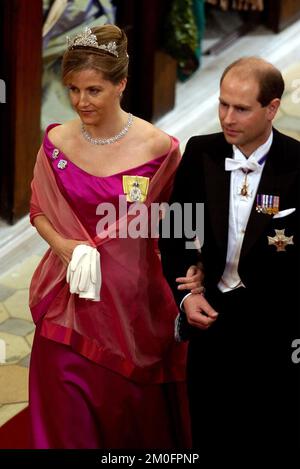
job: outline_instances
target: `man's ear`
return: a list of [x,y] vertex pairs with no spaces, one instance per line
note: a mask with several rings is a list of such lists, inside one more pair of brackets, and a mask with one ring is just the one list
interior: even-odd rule
[[279,108],[281,102],[279,98],[275,98],[269,103],[267,107],[268,111],[267,113],[268,115],[269,120],[273,120]]

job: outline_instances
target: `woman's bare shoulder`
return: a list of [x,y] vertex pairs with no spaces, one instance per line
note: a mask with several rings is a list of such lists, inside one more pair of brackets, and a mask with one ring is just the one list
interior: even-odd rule
[[63,144],[71,138],[76,134],[75,131],[78,126],[78,120],[72,120],[56,126],[51,129],[48,133],[48,136],[50,140],[56,147],[61,148],[61,147],[65,145]]
[[170,150],[171,144],[171,137],[163,131],[152,124],[139,118],[138,126],[139,124],[141,134],[144,140],[149,146],[151,152],[154,156],[158,156],[166,154]]

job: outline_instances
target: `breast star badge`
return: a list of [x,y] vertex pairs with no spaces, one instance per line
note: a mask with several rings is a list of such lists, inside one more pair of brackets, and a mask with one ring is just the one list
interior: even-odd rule
[[289,237],[285,236],[285,229],[281,230],[279,230],[275,229],[275,236],[273,237],[268,236],[268,244],[271,245],[275,245],[278,253],[279,252],[286,251],[286,246],[294,244],[293,240],[293,236]]

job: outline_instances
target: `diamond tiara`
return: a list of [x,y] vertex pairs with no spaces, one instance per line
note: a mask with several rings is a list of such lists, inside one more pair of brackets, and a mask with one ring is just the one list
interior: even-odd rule
[[67,48],[72,49],[77,46],[97,48],[105,51],[117,57],[119,56],[117,49],[116,41],[112,41],[106,44],[99,45],[95,34],[93,34],[90,28],[86,27],[82,33],[75,36],[75,37],[71,38],[67,35]]

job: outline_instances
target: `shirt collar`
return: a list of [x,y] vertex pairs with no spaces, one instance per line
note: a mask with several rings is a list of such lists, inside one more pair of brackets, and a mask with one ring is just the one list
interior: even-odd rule
[[[247,158],[245,156],[234,144],[233,147],[233,159],[240,161],[250,160],[254,160],[257,161],[269,152],[273,139],[273,130],[272,130],[266,142],[260,146]],[[264,163],[260,164],[263,166]]]

